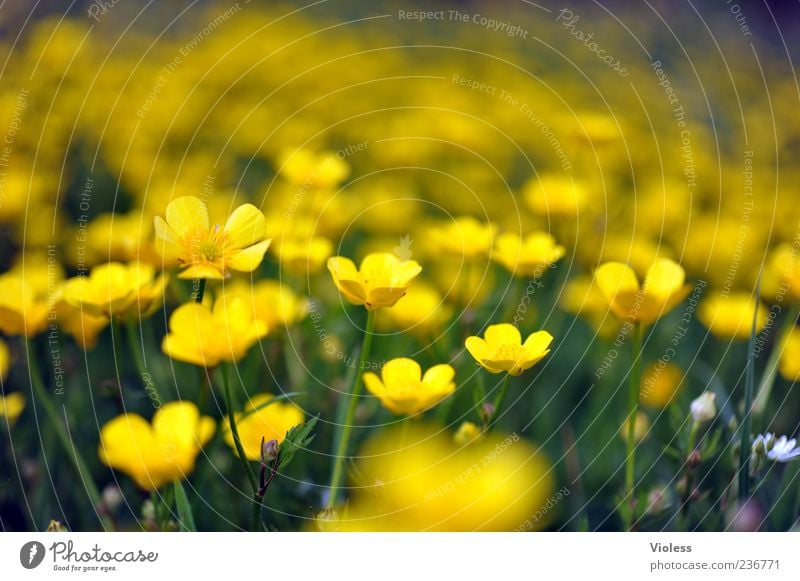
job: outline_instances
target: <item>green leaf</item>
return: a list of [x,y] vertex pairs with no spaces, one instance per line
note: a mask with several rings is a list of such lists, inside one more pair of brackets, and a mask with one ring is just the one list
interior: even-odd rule
[[197,530],[192,511],[187,495],[181,481],[175,481],[174,486],[175,499],[179,520],[179,524],[182,531],[189,532],[194,532]]
[[307,422],[293,427],[287,433],[279,449],[280,466],[282,470],[289,464],[298,450],[306,448],[314,440],[314,435],[311,433],[317,423],[319,416],[316,416]]

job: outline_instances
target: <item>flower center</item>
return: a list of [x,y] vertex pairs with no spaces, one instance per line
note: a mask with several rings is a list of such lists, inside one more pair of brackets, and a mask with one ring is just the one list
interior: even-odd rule
[[510,343],[504,343],[495,348],[490,359],[490,360],[501,361],[518,361],[521,357],[522,351],[521,346]]

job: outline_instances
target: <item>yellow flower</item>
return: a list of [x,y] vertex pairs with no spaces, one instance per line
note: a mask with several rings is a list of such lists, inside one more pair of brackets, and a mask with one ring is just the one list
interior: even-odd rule
[[526,530],[540,528],[544,523],[529,518],[544,506],[554,489],[553,474],[549,462],[541,452],[515,434],[507,437],[493,432],[465,446],[459,446],[445,430],[422,426],[408,426],[403,429],[388,430],[369,441],[358,457],[356,472],[359,476],[351,501],[337,524],[343,530],[380,531],[510,531],[525,524]]
[[285,238],[275,245],[275,253],[278,257],[281,265],[287,272],[295,274],[313,274],[319,272],[322,267],[333,252],[333,243],[325,237],[312,237],[307,239],[297,239]]
[[[80,238],[85,237],[88,257],[92,264],[112,261],[129,262],[140,260],[155,265],[159,264],[160,260],[154,245],[152,235],[152,228],[153,222],[150,215],[140,211],[134,211],[127,214],[109,213],[99,215],[90,222],[83,237],[75,236],[76,241],[80,244]],[[72,252],[77,253],[78,247]]]
[[287,286],[275,280],[262,280],[251,286],[243,281],[237,281],[224,286],[224,296],[231,300],[238,297],[246,304],[251,307],[255,318],[264,322],[268,330],[287,328],[301,321],[307,315],[309,307],[308,299],[298,296]]
[[565,253],[564,247],[557,244],[552,236],[544,232],[534,232],[522,238],[515,233],[505,233],[499,236],[496,242],[492,258],[516,276],[537,276],[542,274],[543,270],[558,261]]
[[135,262],[128,265],[111,262],[94,267],[88,277],[80,276],[69,279],[64,286],[64,299],[71,305],[93,316],[121,316],[132,314],[139,316],[149,316],[161,303],[167,279],[164,275],[156,276],[156,270],[152,265]]
[[[258,394],[249,400],[243,413],[234,413],[240,438],[246,457],[250,460],[259,460],[261,453],[261,441],[277,440],[280,444],[288,431],[293,427],[302,423],[304,419],[304,415],[301,409],[290,402],[280,401],[269,403],[274,397],[269,394]],[[235,450],[234,441],[226,422],[224,435],[226,443]]]
[[437,286],[445,296],[447,300],[465,308],[474,309],[479,307],[484,303],[495,287],[496,279],[495,269],[488,262],[482,263],[474,261],[465,264],[461,258],[437,261],[436,268],[432,269],[432,275]]
[[73,306],[65,300],[63,286],[55,294],[55,316],[60,328],[70,335],[83,350],[90,350],[95,347],[99,334],[109,323],[110,319],[104,315],[95,315],[81,308]]
[[10,356],[8,347],[6,343],[0,338],[0,383],[4,382],[7,376],[10,366]]
[[523,187],[523,195],[530,208],[537,214],[547,216],[578,217],[587,197],[586,186],[566,175],[551,174],[533,178]]
[[392,307],[405,294],[408,288],[422,269],[418,263],[412,260],[401,260],[392,253],[374,253],[365,257],[358,270],[351,260],[341,256],[331,257],[327,264],[335,285],[343,296],[352,304],[365,306],[369,310],[376,310],[382,307]]
[[184,269],[178,277],[189,279],[221,279],[226,277],[230,270],[251,272],[259,266],[270,243],[266,236],[266,220],[261,211],[250,203],[239,206],[229,217],[224,227],[217,224],[211,227],[207,207],[198,197],[184,196],[175,199],[167,205],[166,221],[159,216],[155,217],[155,230],[158,250],[166,260],[176,259]]
[[392,328],[420,337],[429,339],[442,329],[452,315],[452,308],[444,302],[442,295],[433,287],[424,283],[415,283],[401,299],[394,306],[380,310],[377,321],[380,329]]
[[683,379],[683,371],[673,364],[658,362],[648,366],[643,375],[640,390],[640,396],[643,404],[654,408],[664,408],[673,401]]
[[595,281],[608,302],[613,313],[621,319],[646,325],[652,323],[666,314],[686,297],[692,287],[685,285],[685,271],[671,259],[662,258],[657,260],[648,270],[641,288],[633,270],[623,263],[611,262],[602,265],[595,271]]
[[768,317],[767,309],[761,304],[756,305],[756,300],[747,292],[738,292],[726,295],[719,293],[708,297],[699,305],[698,316],[703,325],[715,336],[722,339],[749,339],[752,330],[754,317],[757,312],[755,333],[759,334],[766,324]]
[[111,420],[101,428],[98,456],[105,465],[123,472],[133,479],[139,488],[150,491],[155,490],[166,484],[182,479],[193,471],[196,458],[201,449],[211,438],[215,430],[215,422],[211,417],[201,416],[196,406],[190,402],[177,401],[166,404],[155,412],[151,424],[139,415],[131,413],[123,414]]
[[468,351],[477,362],[491,373],[496,373],[506,372],[513,376],[518,376],[524,371],[532,367],[550,352],[549,346],[554,338],[546,331],[540,331],[533,333],[522,343],[520,332],[514,325],[505,323],[488,326],[484,334],[484,338],[473,336],[466,338],[465,345]]
[[32,337],[47,329],[47,318],[49,310],[49,300],[41,295],[20,275],[16,273],[8,273],[0,277],[0,330],[7,335],[23,335],[27,337]]
[[317,153],[307,149],[284,150],[278,161],[279,170],[280,174],[293,184],[306,188],[332,188],[348,177],[350,170],[349,165],[334,152],[325,152]]
[[224,296],[217,300],[212,311],[207,306],[192,302],[181,306],[172,313],[169,323],[169,333],[163,338],[162,349],[165,354],[174,359],[208,368],[215,367],[224,361],[236,362],[243,358],[251,346],[267,334],[267,326],[263,321],[255,319],[251,308],[239,298],[227,300]]
[[454,441],[457,445],[462,446],[473,442],[479,439],[483,436],[483,431],[474,422],[464,421],[459,427],[454,436]]
[[26,404],[26,399],[23,393],[18,392],[14,392],[7,395],[0,394],[0,418],[5,418],[9,425],[13,427],[19,417],[24,409]]
[[781,375],[786,379],[790,381],[796,381],[800,380],[800,330],[793,327],[786,335],[782,347],[779,370]]
[[783,243],[775,248],[770,254],[764,276],[764,283],[762,287],[765,296],[778,297],[788,292],[792,299],[796,300],[800,299],[800,257],[797,250],[791,244]]
[[[650,421],[647,415],[644,412],[638,411],[635,417],[634,424],[634,439],[637,443],[641,441],[648,435],[650,428]],[[627,442],[628,438],[628,433],[629,423],[627,418],[620,427],[619,434],[622,439]]]
[[471,216],[461,216],[446,224],[431,229],[431,244],[440,252],[469,259],[486,256],[490,253],[494,239],[495,225],[490,223],[484,223]]
[[395,358],[386,363],[381,372],[381,378],[370,372],[364,374],[363,379],[367,390],[379,399],[384,407],[397,415],[413,415],[432,407],[455,391],[454,377],[455,371],[452,366],[445,364],[436,365],[427,370],[423,377],[421,368],[417,362],[408,358]]
[[621,323],[615,317],[608,317],[608,304],[593,278],[589,276],[579,276],[567,282],[559,299],[560,306],[566,312],[584,317],[596,330],[599,336],[609,339],[615,336],[619,331]]

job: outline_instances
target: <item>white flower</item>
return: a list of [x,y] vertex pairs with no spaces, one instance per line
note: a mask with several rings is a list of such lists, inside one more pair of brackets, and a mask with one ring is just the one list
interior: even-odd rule
[[767,458],[774,461],[781,462],[787,462],[800,457],[800,448],[795,447],[797,442],[794,438],[790,440],[785,435],[775,440],[771,448],[767,453]]
[[713,420],[717,412],[715,402],[716,393],[705,391],[697,398],[691,402],[690,409],[690,413],[694,421],[700,423],[704,423]]

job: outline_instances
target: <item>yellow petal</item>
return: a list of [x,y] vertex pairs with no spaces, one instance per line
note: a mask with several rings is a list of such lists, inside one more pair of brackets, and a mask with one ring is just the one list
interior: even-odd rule
[[614,299],[618,294],[622,293],[626,294],[639,292],[639,283],[633,270],[625,264],[616,262],[610,262],[602,265],[595,270],[595,280],[599,289],[609,302],[613,303]]
[[260,265],[267,250],[272,240],[263,240],[263,241],[243,249],[236,251],[226,258],[226,265],[230,268],[242,272],[252,272]]
[[672,260],[665,258],[659,259],[648,269],[644,283],[644,289],[646,293],[652,293],[661,296],[667,296],[681,290],[685,281],[685,272],[683,268]]
[[428,369],[425,373],[422,379],[424,383],[441,388],[446,388],[447,385],[451,383],[455,375],[455,370],[450,364],[439,364]]
[[553,336],[548,332],[542,330],[529,335],[523,346],[526,352],[526,355],[535,356],[548,353],[550,344],[553,340]]
[[489,353],[490,349],[485,340],[477,336],[470,336],[465,341],[465,347],[475,360],[481,362],[486,359]]
[[385,364],[382,371],[382,377],[385,385],[389,392],[396,391],[401,391],[419,383],[422,376],[421,368],[417,362],[409,358],[395,358]]
[[251,204],[245,204],[235,209],[229,218],[225,226],[225,231],[227,234],[227,247],[233,249],[240,249],[248,247],[263,241],[266,235],[266,220],[262,212],[255,206]]
[[484,334],[484,338],[490,347],[495,347],[499,345],[506,344],[521,345],[521,336],[517,327],[511,324],[505,323],[488,326]]
[[166,209],[166,222],[179,237],[184,237],[195,229],[209,230],[209,221],[207,208],[204,202],[198,198],[193,196],[183,196],[175,199],[169,203]]

